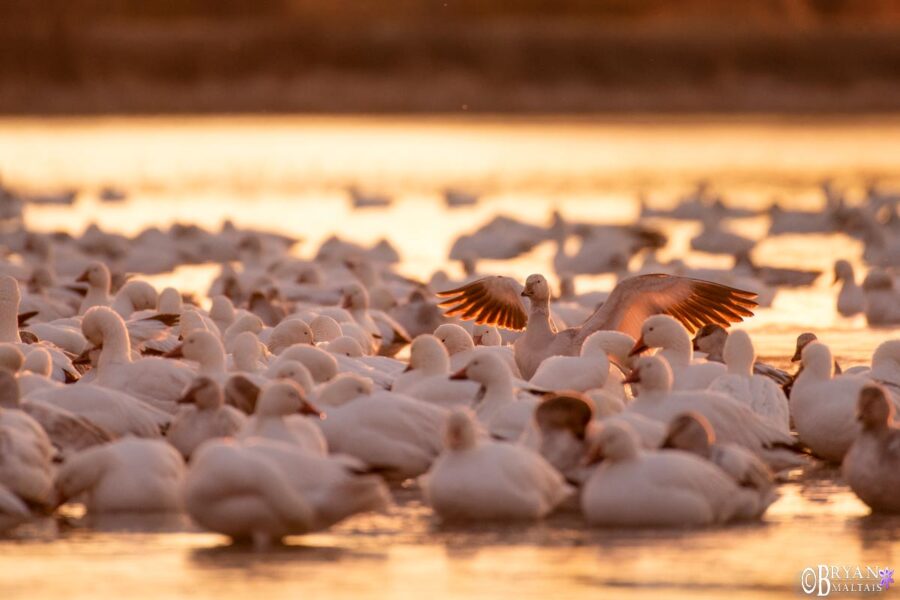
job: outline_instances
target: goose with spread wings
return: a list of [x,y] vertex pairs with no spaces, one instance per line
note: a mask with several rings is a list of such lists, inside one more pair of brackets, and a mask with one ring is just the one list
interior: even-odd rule
[[[594,332],[601,330],[618,330],[638,338],[642,323],[647,317],[657,314],[668,314],[676,318],[691,332],[707,324],[714,323],[725,326],[753,315],[752,309],[757,306],[756,294],[707,281],[660,274],[651,274],[631,277],[620,281],[603,304],[579,326],[557,331],[550,320],[550,288],[544,276],[536,274],[527,278],[524,288],[514,279],[501,276],[486,277],[455,289],[439,292],[438,296],[446,298],[440,305],[446,309],[445,315],[524,332],[514,343],[516,361],[524,377],[530,378],[544,359],[554,355],[577,356],[585,339]],[[526,310],[522,297],[530,299],[530,310]]]

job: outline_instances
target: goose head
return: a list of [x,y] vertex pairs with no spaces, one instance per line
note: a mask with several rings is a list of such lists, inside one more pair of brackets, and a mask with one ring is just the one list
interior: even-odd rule
[[361,345],[355,338],[348,336],[341,336],[324,345],[326,350],[334,354],[355,358],[359,358],[365,355]]
[[640,337],[636,341],[629,354],[631,356],[637,355],[651,348],[660,348],[664,349],[675,348],[686,349],[688,353],[692,353],[692,348],[690,336],[684,326],[674,318],[668,315],[655,315],[646,319],[642,325]]
[[711,426],[705,417],[698,413],[691,411],[682,414],[674,418],[669,424],[666,438],[660,447],[683,450],[705,457],[709,456],[711,446],[714,442],[715,437]]
[[322,387],[317,398],[321,404],[329,406],[339,406],[344,404],[361,396],[367,396],[372,393],[373,385],[371,379],[350,373],[344,373],[339,375]]
[[196,405],[199,410],[214,410],[224,405],[224,397],[222,389],[216,381],[206,376],[201,376],[194,379],[187,387],[178,400],[178,404],[187,404],[192,403]]
[[309,324],[312,331],[313,339],[318,342],[329,342],[343,335],[341,327],[336,320],[329,316],[325,315],[319,315],[312,319]]
[[879,345],[874,352],[872,359],[872,373],[877,379],[888,382],[900,385],[900,339],[886,341]]
[[296,360],[279,360],[270,374],[275,379],[284,379],[292,381],[300,386],[308,396],[314,392],[315,388],[315,383],[309,369],[302,363]]
[[134,311],[148,310],[156,309],[159,298],[157,291],[152,285],[145,281],[137,280],[133,280],[125,283],[116,294],[116,300],[123,300],[129,304]]
[[894,407],[883,387],[877,384],[867,384],[860,391],[857,407],[857,420],[868,430],[877,430],[887,428],[893,419]]
[[305,321],[295,318],[291,318],[284,320],[274,327],[269,337],[267,345],[269,351],[276,355],[285,349],[295,344],[313,344],[315,338],[311,328]]
[[337,362],[333,355],[322,349],[308,345],[299,344],[291,347],[283,351],[279,358],[279,363],[286,360],[296,360],[306,367],[316,383],[320,383],[331,380],[337,373]]
[[791,358],[791,362],[797,362],[801,360],[803,350],[811,343],[817,341],[817,335],[811,332],[804,332],[799,335],[796,341],[795,352]]
[[472,338],[475,345],[478,346],[498,346],[502,344],[502,339],[499,330],[493,326],[482,324],[476,324],[473,328]]
[[727,330],[719,324],[707,324],[700,328],[696,333],[692,342],[693,350],[703,352],[711,357],[721,357],[728,334]]
[[832,379],[834,372],[834,364],[831,351],[828,346],[819,342],[810,342],[802,351],[802,364],[804,373],[809,373],[820,379]]
[[842,259],[835,261],[834,268],[834,279],[833,283],[844,282],[842,281],[853,282],[855,279],[853,267],[847,260]]
[[640,357],[636,362],[634,369],[625,379],[623,383],[631,383],[638,391],[638,395],[647,392],[668,392],[672,389],[673,376],[670,366],[663,358],[656,356]]
[[465,367],[449,377],[455,380],[471,380],[486,388],[491,387],[496,384],[509,384],[511,377],[509,368],[503,360],[489,351],[479,351]]
[[749,376],[752,375],[754,362],[756,357],[751,338],[747,332],[742,330],[735,330],[728,336],[723,349],[723,357],[730,373]]
[[212,319],[216,322],[225,324],[226,327],[232,323],[236,317],[235,310],[232,300],[228,296],[222,295],[217,295],[212,298],[209,314]]
[[581,356],[587,356],[597,354],[602,352],[605,355],[611,356],[620,367],[629,368],[633,367],[630,352],[636,342],[630,335],[614,330],[601,330],[592,334],[584,341],[581,351]]
[[452,356],[460,352],[473,349],[475,344],[471,336],[466,329],[459,325],[450,323],[440,325],[434,332],[434,335],[443,343],[446,348],[449,355]]
[[627,423],[621,422],[615,423],[606,423],[601,426],[598,432],[591,441],[584,461],[588,464],[598,463],[603,458],[613,462],[627,460],[639,455],[639,444],[637,435]]
[[428,334],[421,334],[414,339],[410,348],[410,360],[406,371],[419,370],[429,374],[446,374],[449,370],[449,356],[445,347],[435,336]]
[[344,286],[341,291],[342,297],[341,306],[346,309],[353,311],[358,310],[367,310],[369,307],[369,295],[365,288],[359,284],[354,283]]
[[18,347],[11,343],[0,343],[0,368],[8,370],[15,373],[21,370],[24,363],[24,355]]
[[588,427],[593,418],[593,404],[589,398],[577,392],[568,391],[547,394],[535,410],[535,420],[540,430],[540,454],[552,465],[563,474],[579,467],[584,450],[584,444],[587,434]]
[[164,355],[168,358],[185,358],[205,366],[220,365],[223,371],[225,367],[225,350],[218,336],[206,330],[195,330],[188,334],[179,346]]
[[321,412],[307,400],[301,388],[293,382],[285,380],[280,380],[269,383],[263,388],[257,401],[255,414],[261,417],[287,416],[292,414],[311,415],[321,417]]
[[477,435],[474,417],[470,410],[463,408],[452,411],[448,416],[445,423],[443,439],[445,448],[449,451],[454,452],[464,451],[475,447],[477,440]]
[[89,309],[85,314],[82,320],[82,333],[89,343],[93,344],[94,350],[103,347],[114,338],[119,345],[129,346],[127,329],[121,316],[110,308],[103,306],[97,306]]
[[254,332],[246,331],[236,336],[232,344],[232,354],[236,370],[252,372],[258,368],[257,364],[261,357],[263,346]]
[[183,305],[182,297],[179,291],[172,287],[166,287],[159,293],[158,302],[158,312],[166,314],[181,314]]
[[52,370],[52,359],[50,353],[46,348],[39,347],[31,350],[24,360],[21,367],[22,371],[27,371],[45,377],[50,377]]
[[76,280],[76,282],[87,283],[90,289],[109,293],[111,282],[111,277],[109,269],[103,262],[93,260]]
[[549,302],[550,294],[550,287],[545,277],[539,274],[531,274],[526,280],[521,296],[529,298],[534,303],[542,303]]

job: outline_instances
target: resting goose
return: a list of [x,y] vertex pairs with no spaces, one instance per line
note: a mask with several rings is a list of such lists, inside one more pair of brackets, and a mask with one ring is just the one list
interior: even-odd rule
[[[551,323],[549,309],[550,287],[542,275],[529,276],[523,289],[514,279],[500,276],[484,278],[458,288],[438,293],[447,299],[440,304],[447,307],[446,315],[525,332],[514,344],[517,362],[523,377],[530,378],[544,359],[554,355],[577,356],[585,339],[597,330],[615,329],[637,337],[644,319],[655,314],[666,313],[674,316],[692,331],[710,322],[725,326],[753,315],[756,294],[705,281],[659,274],[649,274],[621,280],[603,304],[582,325],[557,332]],[[529,297],[531,308],[527,311],[520,297]]]
[[[718,324],[708,324],[697,331],[693,340],[693,351],[705,353],[706,361],[725,363],[723,355],[726,341],[729,335],[727,330]],[[769,364],[756,360],[752,366],[754,374],[766,376],[779,385],[783,386],[791,382],[793,378],[790,374]]]
[[727,371],[721,363],[703,361],[695,362],[693,358],[693,348],[689,334],[679,321],[668,315],[655,315],[647,318],[641,328],[641,333],[630,354],[634,356],[643,352],[649,348],[661,348],[657,354],[668,362],[674,378],[673,389],[680,390],[706,389],[713,380]]
[[178,401],[182,407],[173,419],[166,433],[166,440],[175,447],[186,460],[190,458],[194,450],[206,440],[221,437],[234,437],[246,421],[246,416],[236,408],[224,404],[224,398],[222,390],[218,383],[209,377],[201,376],[194,380]]
[[324,456],[328,453],[327,443],[322,433],[305,415],[321,416],[320,411],[308,402],[299,386],[287,380],[269,382],[261,391],[256,404],[256,411],[244,424],[237,434],[238,440],[253,437],[261,437],[292,444],[312,454]]
[[900,513],[900,431],[893,422],[895,409],[883,388],[876,384],[868,384],[860,390],[857,408],[857,419],[861,425],[861,430],[843,459],[842,472],[851,489],[875,512]]

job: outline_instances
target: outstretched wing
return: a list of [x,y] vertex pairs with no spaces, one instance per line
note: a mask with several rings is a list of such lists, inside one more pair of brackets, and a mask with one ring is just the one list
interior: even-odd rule
[[715,323],[724,327],[754,315],[752,309],[757,306],[756,293],[740,290],[712,282],[662,274],[650,274],[628,278],[622,281],[614,288],[609,297],[581,326],[577,337],[581,341],[597,330],[618,330],[638,338],[644,319],[656,314],[667,314],[677,318],[691,333],[706,324]]
[[445,315],[451,317],[457,316],[464,320],[474,320],[479,324],[494,325],[513,330],[523,330],[527,323],[527,313],[521,299],[522,286],[512,278],[491,275],[458,288],[436,293],[440,297],[449,298],[438,305],[446,308]]

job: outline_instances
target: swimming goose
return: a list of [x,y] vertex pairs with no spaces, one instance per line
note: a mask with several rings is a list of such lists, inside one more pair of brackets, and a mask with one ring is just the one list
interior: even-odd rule
[[[542,275],[530,275],[523,289],[515,280],[505,277],[488,277],[437,295],[448,298],[440,305],[447,307],[447,315],[515,330],[526,330],[514,343],[517,362],[523,377],[530,378],[544,359],[554,355],[577,356],[585,339],[597,330],[615,329],[636,337],[645,319],[653,314],[670,313],[692,331],[712,321],[725,326],[752,316],[755,294],[704,281],[658,274],[630,277],[619,282],[603,305],[582,325],[557,332],[551,325],[549,310],[550,288]],[[531,308],[528,313],[520,297],[529,297]]]
[[326,528],[356,513],[383,510],[390,505],[390,495],[384,483],[375,475],[363,474],[364,466],[349,457],[334,458],[311,455],[293,445],[254,437],[243,444],[228,440],[210,440],[196,450],[184,487],[184,504],[192,519],[201,527],[227,535],[237,540],[251,540],[258,546],[265,546],[287,535],[302,534]]
[[861,376],[846,374],[834,377],[832,353],[827,346],[819,342],[811,342],[802,351],[802,370],[797,376],[792,388],[790,399],[791,411],[795,427],[800,438],[817,456],[832,462],[840,462],[859,432],[859,425],[855,419],[855,409],[860,390],[869,381]]
[[173,419],[166,433],[166,438],[180,453],[187,460],[198,446],[209,439],[221,437],[234,437],[246,422],[246,416],[236,408],[225,405],[222,389],[216,381],[208,377],[200,376],[193,381],[178,402],[182,407]]
[[312,454],[324,456],[328,453],[327,443],[320,429],[304,416],[311,415],[321,419],[321,412],[306,399],[300,387],[287,379],[268,383],[261,391],[256,404],[256,410],[237,433],[237,437],[242,440],[252,437],[260,437],[292,444]]
[[446,520],[473,520],[496,519],[533,520],[545,516],[574,492],[559,473],[538,454],[526,448],[513,444],[478,439],[474,416],[467,409],[455,409],[447,418],[444,430],[444,450],[420,480],[426,500],[440,518]]
[[716,465],[693,454],[677,450],[646,451],[639,448],[636,435],[625,423],[605,425],[592,442],[587,461],[603,460],[587,480],[581,498],[582,510],[589,524],[597,526],[656,527],[700,526],[754,518],[761,513],[758,493],[738,486]]
[[129,334],[121,317],[108,307],[97,306],[87,311],[82,322],[82,331],[88,341],[100,350],[94,382],[98,385],[127,393],[158,407],[172,411],[181,393],[194,377],[194,371],[189,367],[176,361],[155,357],[146,357],[133,361],[131,357]]
[[70,500],[83,499],[88,513],[153,513],[176,512],[181,511],[180,490],[185,474],[185,468],[182,458],[175,449],[164,441],[127,437],[117,441],[84,450],[70,457],[61,467],[56,475],[55,484],[60,505]]
[[[692,343],[694,352],[704,352],[706,361],[724,363],[725,361],[723,355],[726,341],[729,335],[727,329],[715,324],[711,324],[702,327],[696,333]],[[792,375],[767,363],[756,360],[752,364],[753,374],[768,377],[780,386],[784,386],[794,380]]]
[[755,349],[749,335],[745,331],[737,330],[730,334],[725,343],[723,353],[728,372],[714,379],[707,388],[711,391],[724,393],[748,406],[757,414],[765,419],[772,425],[788,433],[790,432],[790,411],[787,398],[780,386],[768,377],[753,374],[753,366],[755,362]]
[[639,358],[634,371],[625,381],[637,384],[638,396],[625,408],[625,413],[634,412],[667,424],[675,417],[687,411],[694,411],[703,415],[710,423],[718,440],[743,446],[761,458],[776,471],[802,464],[796,454],[784,448],[792,448],[797,444],[791,435],[770,425],[745,405],[729,396],[716,392],[702,390],[672,391],[672,374],[668,363],[658,356]]
[[895,408],[884,389],[876,384],[869,384],[861,388],[857,405],[857,419],[861,424],[861,429],[843,459],[842,474],[854,493],[875,512],[900,513],[900,431],[894,422]]
[[862,289],[856,282],[853,267],[847,260],[837,260],[834,265],[834,284],[841,283],[841,287],[837,299],[837,310],[841,315],[849,317],[863,312],[865,304],[865,296]]
[[673,389],[680,390],[706,389],[713,380],[726,372],[725,366],[715,362],[693,362],[693,347],[689,333],[680,322],[668,315],[655,315],[647,318],[641,328],[640,335],[630,353],[632,357],[650,348],[661,348],[657,354],[668,362],[674,377]]
[[760,514],[773,502],[778,498],[773,474],[767,465],[755,455],[744,448],[734,444],[717,443],[712,427],[701,414],[693,412],[687,412],[673,419],[669,426],[666,438],[660,447],[688,451],[715,464],[732,478],[739,486],[755,490],[760,496]]

